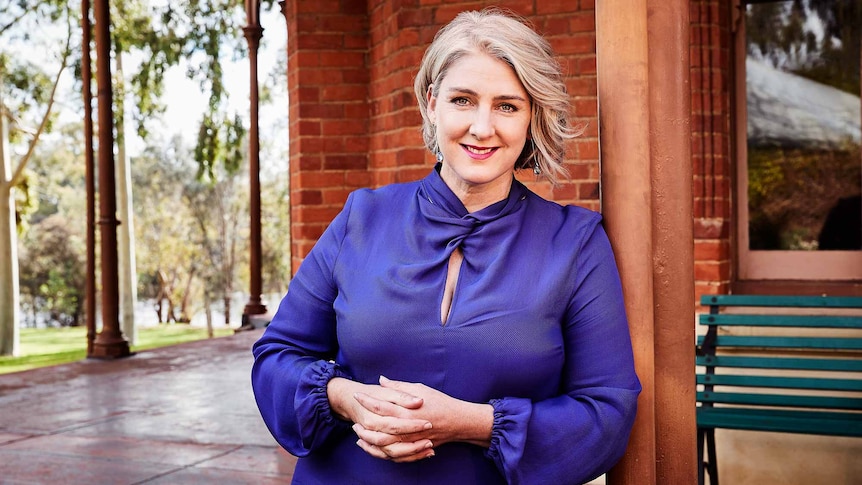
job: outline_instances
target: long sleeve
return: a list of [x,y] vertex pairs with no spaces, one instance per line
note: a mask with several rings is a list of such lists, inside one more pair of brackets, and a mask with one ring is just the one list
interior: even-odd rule
[[624,452],[635,416],[637,397],[641,388],[634,371],[631,345],[618,274],[609,242],[596,216],[596,225],[586,235],[578,250],[574,291],[565,315],[564,337],[566,353],[561,395],[536,402],[527,398],[504,398],[491,400],[495,414],[491,446],[487,453],[510,484],[580,483],[593,479],[615,464]]
[[349,431],[349,424],[337,419],[331,411],[326,392],[327,383],[335,376],[348,377],[341,367],[333,362],[337,352],[336,321],[333,305],[337,290],[333,277],[333,268],[338,257],[346,229],[352,202],[349,198],[344,209],[330,225],[300,267],[270,324],[253,348],[255,359],[252,371],[252,385],[257,403],[264,421],[275,439],[286,449],[297,456],[304,456],[325,444],[331,438]]
[[[515,181],[506,199],[470,214],[436,171],[420,181],[355,192],[302,264],[269,327],[255,345],[252,383],[261,415],[275,438],[285,449],[300,458],[294,475],[299,482],[313,484],[429,484],[490,485],[545,483],[570,484],[582,482],[608,469],[624,451],[633,420],[640,386],[633,369],[632,352],[617,269],[598,214],[579,207],[563,207],[542,199]],[[325,387],[334,375],[372,385],[382,375],[398,381],[419,382],[460,400],[492,404],[495,412],[490,449],[457,441],[436,446],[434,459],[401,464],[374,458],[357,446],[349,425],[332,414]],[[440,310],[450,254],[458,248],[464,258],[447,320],[441,323]]]

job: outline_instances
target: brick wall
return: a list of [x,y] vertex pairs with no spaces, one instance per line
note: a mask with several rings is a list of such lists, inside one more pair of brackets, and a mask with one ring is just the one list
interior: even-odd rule
[[693,0],[690,5],[691,28],[692,152],[693,173],[695,261],[695,291],[698,301],[702,294],[728,293],[733,267],[731,263],[732,203],[731,193],[732,161],[730,154],[730,91],[732,87],[731,68],[731,40],[728,2],[713,0]]
[[368,86],[370,75],[368,68],[368,18],[364,2],[331,0],[289,0],[283,7],[288,26],[288,68],[290,151],[292,268],[295,273],[301,261],[343,205],[349,191],[373,184],[368,169],[369,134],[368,129]]
[[[518,176],[540,195],[554,200],[599,209],[599,159],[596,70],[594,0],[497,1],[391,0],[290,0],[284,5],[288,26],[288,74],[290,98],[290,150],[293,271],[346,200],[347,194],[357,188],[414,180],[426,175],[434,159],[423,147],[418,110],[411,85],[422,55],[438,29],[461,11],[497,4],[527,18],[552,44],[563,67],[574,110],[575,122],[585,127],[584,135],[570,143],[566,165],[572,177],[553,189],[546,183],[536,183],[528,170]],[[693,0],[691,5],[692,119],[692,162],[694,166],[695,270],[696,294],[727,292],[731,276],[731,216],[729,136],[730,39],[727,1]]]
[[567,166],[573,178],[553,189],[546,183],[537,183],[528,171],[518,176],[540,194],[563,203],[574,203],[599,209],[599,183],[594,0],[533,2],[523,0],[471,2],[457,2],[438,0],[370,0],[366,2],[347,0],[288,1],[284,7],[288,25],[288,76],[290,99],[290,147],[293,271],[342,205],[348,193],[356,188],[413,180],[423,177],[433,164],[433,158],[423,147],[420,131],[421,120],[411,86],[424,50],[438,29],[462,10],[498,5],[525,17],[550,40],[560,58],[572,98],[576,123],[585,126],[584,136],[570,143]]
[[586,125],[585,136],[570,144],[568,166],[573,179],[552,190],[547,183],[537,183],[527,171],[519,177],[540,194],[563,203],[578,203],[598,210],[598,179],[597,99],[595,77],[595,28],[593,2],[530,2],[521,0],[505,2],[457,2],[438,0],[424,0],[419,2],[376,0],[368,3],[371,28],[369,52],[370,69],[371,129],[370,167],[375,186],[425,177],[434,159],[423,147],[420,131],[421,121],[412,87],[415,74],[425,49],[439,28],[462,11],[494,5],[508,9],[528,19],[552,44],[567,74],[567,84],[572,97],[577,123]]

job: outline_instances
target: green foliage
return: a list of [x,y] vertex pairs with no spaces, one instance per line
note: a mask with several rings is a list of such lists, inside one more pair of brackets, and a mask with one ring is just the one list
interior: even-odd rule
[[[55,67],[45,63],[61,59],[70,53],[71,46],[64,43],[64,38],[72,34],[74,19],[77,15],[68,2],[53,0],[30,0],[6,1],[7,5],[3,6],[0,0],[0,93],[3,97],[3,103],[12,115],[14,122],[10,135],[13,143],[19,140],[17,131],[42,116],[52,90]],[[39,56],[23,55],[21,51],[38,52]]]
[[16,185],[12,194],[15,204],[15,217],[16,231],[18,235],[25,233],[29,227],[29,218],[38,208],[38,200],[31,196],[30,183],[30,178],[26,173]]
[[[858,96],[860,87],[860,30],[862,26],[862,2],[855,0],[794,0],[790,2],[771,2],[747,5],[746,14],[746,31],[749,53],[762,57],[799,75],[837,88]],[[812,31],[805,27],[811,16],[819,18],[825,34],[819,42]]]
[[59,21],[65,16],[69,6],[69,2],[58,0],[0,0],[0,36],[13,36],[19,39],[28,40],[32,38],[34,33],[32,29],[15,29],[15,27],[34,20],[51,23]]
[[200,264],[202,257],[193,239],[194,223],[188,206],[183,198],[183,187],[193,180],[196,168],[188,149],[178,137],[163,146],[149,146],[142,155],[132,160],[132,178],[134,198],[138,282],[139,297],[151,299],[164,298],[178,303],[183,301],[187,289],[185,283],[194,277],[194,268]]
[[[165,277],[172,300],[194,315],[205,287],[212,295],[238,288],[248,275],[236,267],[247,262],[247,188],[241,175],[246,153],[246,129],[238,113],[228,113],[222,74],[225,61],[246,56],[247,47],[240,28],[246,23],[243,4],[237,0],[158,2],[134,0],[112,3],[112,39],[119,52],[134,53],[125,59],[140,59],[141,64],[129,63],[131,95],[135,105],[128,110],[149,147],[143,155],[132,160],[139,295],[144,298],[158,296],[160,275]],[[84,267],[85,202],[82,125],[56,125],[51,135],[43,138],[17,191],[21,236],[20,250],[23,301],[29,310],[53,318],[56,324],[70,324],[80,317],[80,276]],[[59,19],[78,30],[79,14],[73,11],[74,2],[24,0],[0,2],[0,94],[17,117],[13,133],[23,143],[45,107],[55,69],[27,53],[49,51],[48,61],[57,56],[57,38],[47,36],[43,30]],[[202,135],[194,150],[176,143],[162,143],[148,126],[164,111],[165,76],[170,68],[185,68],[189,77],[198,81],[209,102],[201,117]],[[270,246],[285,242],[287,231],[286,181],[270,180],[270,191],[282,186],[281,196],[263,199],[278,215],[264,215],[264,260],[272,279],[284,284],[284,267],[290,268],[286,252]],[[81,110],[79,90],[65,96],[62,110]],[[188,186],[201,190],[192,200],[185,196]],[[27,49],[20,49],[8,40],[27,41]],[[11,17],[21,13],[20,21],[12,22]],[[273,1],[266,0],[263,8],[271,8]],[[76,29],[72,39],[81,38]],[[3,26],[15,24],[7,32]]]
[[195,230],[193,234],[194,242],[203,252],[203,260],[198,272],[205,284],[204,289],[209,299],[217,297],[228,298],[233,291],[236,275],[236,268],[239,261],[243,261],[248,249],[246,238],[248,227],[240,216],[247,213],[248,191],[243,190],[246,186],[235,176],[221,176],[205,181],[197,180],[184,186],[183,192],[194,221]]
[[233,120],[223,118],[220,113],[203,115],[194,154],[194,158],[198,165],[197,179],[217,182],[216,169],[220,164],[224,169],[225,175],[230,177],[236,175],[245,157],[243,142],[246,134],[246,130],[239,115],[235,115]]
[[[20,263],[21,302],[30,310],[30,324],[35,325],[33,314],[47,315],[51,325],[76,325],[82,316],[84,296],[84,241],[85,221],[81,216],[84,212],[84,168],[80,162],[80,124],[65,125],[44,139],[35,151],[24,181],[29,185],[26,194],[31,195],[26,216],[21,220]],[[29,319],[25,313],[24,322]]]
[[82,242],[79,235],[73,233],[68,225],[68,221],[59,215],[55,214],[34,225],[27,234],[23,242],[20,255],[20,282],[22,302],[31,309],[32,314],[38,313],[46,315],[49,319],[48,324],[54,326],[75,326],[79,323],[83,314],[83,306],[85,295],[85,281]]
[[[24,59],[14,58],[5,53],[0,52],[0,71],[4,85],[4,104],[9,107],[18,122],[13,125],[15,127],[26,120],[27,116],[37,116],[39,110],[43,110],[49,99],[52,85],[52,79],[41,67]],[[12,129],[10,133],[10,141],[14,143],[20,141],[22,134],[20,130]]]
[[289,185],[286,179],[286,174],[272,174],[267,178],[262,177],[261,184],[262,243],[261,252],[261,271],[263,293],[282,295],[286,291],[291,272],[291,261],[289,247],[290,221],[289,216]]
[[859,162],[861,155],[859,145],[848,145],[842,150],[793,149],[749,147],[748,178],[750,249],[816,250],[818,237],[827,214],[840,198],[859,194],[859,182],[862,177]]
[[222,163],[228,174],[234,173],[241,163],[239,150],[245,131],[238,116],[231,116],[225,112],[224,106],[227,95],[223,82],[223,61],[245,55],[246,48],[241,31],[246,22],[243,3],[237,0],[189,0],[181,2],[169,2],[156,6],[149,4],[145,6],[139,2],[118,2],[113,36],[120,49],[136,50],[142,54],[142,62],[131,82],[137,108],[133,115],[139,136],[146,139],[149,133],[148,121],[165,112],[166,107],[161,100],[164,93],[164,76],[171,67],[185,65],[189,77],[198,81],[202,91],[208,95],[207,110],[202,115],[194,157],[199,166],[198,177],[212,180],[215,175],[214,167]]

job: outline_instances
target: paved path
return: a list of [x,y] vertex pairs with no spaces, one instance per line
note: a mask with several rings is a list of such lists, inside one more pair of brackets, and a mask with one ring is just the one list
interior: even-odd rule
[[258,415],[250,386],[251,346],[263,330],[253,330],[230,336],[147,351],[116,361],[87,360],[70,364],[0,376],[0,484],[120,485],[125,484],[289,484],[296,460],[277,446]]

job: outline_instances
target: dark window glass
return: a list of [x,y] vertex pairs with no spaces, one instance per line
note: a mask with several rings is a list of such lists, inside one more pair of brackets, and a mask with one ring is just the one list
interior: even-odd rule
[[751,250],[862,250],[862,155],[860,151],[862,109],[860,102],[860,29],[862,25],[862,0],[794,0],[775,2],[760,2],[746,6],[746,57],[749,241]]

